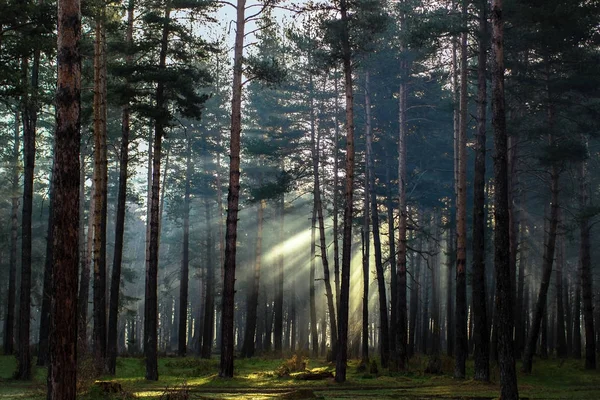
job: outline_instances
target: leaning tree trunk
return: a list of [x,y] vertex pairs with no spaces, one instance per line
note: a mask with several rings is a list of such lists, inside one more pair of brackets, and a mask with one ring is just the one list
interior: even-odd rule
[[77,310],[79,251],[79,216],[77,212],[79,208],[80,126],[81,59],[79,51],[79,42],[81,25],[80,0],[58,0],[58,55],[58,72],[56,106],[56,131],[55,135],[53,187],[55,202],[52,227],[54,231],[53,270],[52,291],[53,295],[50,328],[50,366],[47,379],[49,400],[74,400],[77,395],[76,379],[77,341]]
[[[145,330],[144,335],[145,340],[144,347],[146,362],[146,368],[145,379],[150,380],[158,380],[158,366],[157,355],[158,345],[157,341],[158,315],[157,286],[160,221],[159,202],[160,192],[160,171],[162,144],[162,138],[164,134],[164,128],[167,122],[163,117],[155,118],[155,134],[153,148],[152,186],[151,192],[150,215],[149,219],[150,231],[145,289],[145,305],[144,314],[145,322],[144,326]],[[167,22],[170,17],[170,8],[166,7],[161,42],[161,48],[159,58],[159,70],[164,70],[166,66],[166,61],[169,31]],[[166,99],[164,83],[159,80],[156,91],[156,109],[163,113],[166,108]]]
[[[127,190],[128,154],[130,127],[130,105],[127,103],[122,106],[122,131],[119,168],[119,182],[117,204],[117,212],[115,226],[115,238],[110,292],[109,313],[107,345],[107,363],[106,368],[108,373],[112,375],[116,374],[116,360],[118,347],[117,340],[117,330],[119,307],[119,300],[123,252],[125,218]],[[134,0],[129,0],[127,12],[127,23],[126,44],[131,45],[133,41]],[[128,65],[132,65],[133,59],[131,55],[126,55],[126,61]]]
[[486,76],[487,0],[481,0],[479,14],[478,75],[477,118],[477,130],[475,147],[473,225],[472,252],[473,250],[472,285],[473,317],[474,321],[473,337],[474,341],[474,379],[482,381],[489,381],[489,333],[488,329],[485,281],[486,277],[485,268],[485,235],[486,225],[485,202],[486,134],[486,105],[487,101],[486,86]]
[[589,186],[587,168],[587,163],[584,161],[581,166],[580,173],[580,207],[581,216],[579,221],[580,237],[580,247],[579,251],[581,274],[581,291],[583,299],[583,308],[585,339],[585,368],[589,370],[596,369],[596,347],[593,308],[592,272],[590,250],[590,229],[589,218],[587,214]]
[[341,40],[342,48],[342,60],[344,76],[346,120],[346,170],[344,204],[344,217],[341,274],[340,299],[338,314],[338,349],[335,379],[338,383],[345,382],[346,378],[348,351],[348,334],[350,279],[350,270],[352,239],[353,199],[354,169],[354,120],[353,97],[353,84],[349,30],[348,4],[346,0],[340,0],[340,9],[342,24]]
[[16,284],[17,256],[18,224],[19,194],[19,179],[20,171],[19,167],[20,141],[19,127],[20,123],[20,114],[18,110],[15,113],[14,139],[13,146],[13,168],[12,185],[11,208],[11,228],[10,245],[9,268],[9,282],[7,304],[7,312],[5,321],[4,338],[4,355],[12,355],[14,351],[14,336],[15,314]]
[[[186,168],[184,201],[184,209],[183,240],[182,259],[180,281],[179,308],[178,341],[178,356],[185,357],[187,350],[187,343],[186,339],[187,333],[188,286],[189,282],[189,248],[190,214],[190,182],[193,172],[191,158],[191,138],[188,136],[187,141]],[[206,268],[210,268],[209,263]]]
[[94,245],[93,256],[94,265],[93,292],[93,351],[95,360],[94,364],[99,374],[103,371],[106,354],[106,330],[107,326],[106,315],[106,232],[107,210],[107,170],[106,135],[107,112],[106,93],[106,62],[105,29],[104,23],[105,11],[103,10],[101,15],[96,17],[94,60],[94,179],[95,186],[94,199],[94,234],[93,241]]
[[492,52],[493,56],[492,79],[492,123],[494,131],[495,156],[494,161],[495,191],[495,206],[494,259],[496,274],[496,301],[495,310],[496,326],[498,330],[498,357],[500,373],[501,398],[505,400],[518,399],[518,392],[512,336],[513,326],[513,317],[509,253],[509,237],[510,233],[509,220],[508,187],[508,156],[504,88],[504,22],[502,14],[503,7],[502,0],[492,0]]
[[221,355],[219,377],[233,377],[234,369],[234,308],[237,229],[238,211],[240,184],[240,145],[241,123],[241,101],[242,89],[243,57],[245,18],[245,0],[237,0],[236,34],[235,38],[232,95],[232,103],[230,149],[230,168],[226,230],[225,256],[223,286],[222,303],[221,342]]
[[467,105],[467,66],[467,34],[466,27],[467,1],[463,0],[462,12],[465,26],[465,30],[461,35],[460,102],[460,112],[458,138],[458,144],[457,199],[456,204],[457,208],[456,231],[457,236],[456,253],[456,277],[455,326],[454,334],[455,344],[455,359],[454,378],[465,379],[466,360],[468,351],[467,320],[466,260],[466,243],[467,239],[466,212],[467,188],[466,173],[467,155],[466,151],[467,121],[468,114]]

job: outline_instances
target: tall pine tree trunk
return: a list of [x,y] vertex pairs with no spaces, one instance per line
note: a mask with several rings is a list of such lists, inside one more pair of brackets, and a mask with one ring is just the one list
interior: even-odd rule
[[79,42],[81,26],[81,17],[79,0],[58,0],[58,55],[58,72],[56,106],[56,130],[55,137],[53,187],[55,201],[52,226],[54,231],[52,291],[53,295],[50,328],[50,366],[47,379],[49,400],[76,400],[77,324],[77,304],[79,253],[79,216],[77,212],[79,208],[80,126],[81,59],[79,51]]
[[94,263],[93,296],[93,317],[94,321],[93,334],[93,351],[95,360],[94,364],[99,374],[103,371],[106,354],[106,331],[107,327],[106,312],[106,232],[107,210],[107,164],[106,141],[107,106],[106,99],[106,63],[105,30],[104,22],[105,10],[103,9],[100,16],[96,16],[94,60],[94,179],[95,186],[94,199],[94,234],[93,241],[94,245],[93,256]]
[[462,12],[464,20],[464,30],[461,34],[460,98],[460,112],[458,136],[458,156],[457,197],[456,204],[457,208],[456,231],[457,236],[456,255],[456,293],[455,316],[455,359],[454,378],[465,378],[466,359],[468,351],[467,322],[466,264],[466,235],[467,231],[466,220],[466,204],[467,196],[466,167],[467,161],[466,144],[468,111],[467,106],[467,78],[468,74],[467,55],[467,34],[466,28],[467,8],[467,1],[463,0]]
[[342,25],[341,39],[343,71],[344,75],[345,108],[346,114],[346,160],[345,165],[346,169],[344,203],[344,216],[341,274],[340,299],[338,313],[338,349],[335,379],[338,383],[345,382],[346,378],[348,351],[349,305],[350,283],[350,270],[352,239],[353,202],[354,168],[354,119],[353,96],[353,84],[349,28],[348,4],[346,0],[340,0],[340,9]]
[[246,322],[243,347],[241,353],[242,357],[253,357],[255,350],[255,338],[257,327],[257,313],[259,293],[259,289],[262,255],[263,221],[265,201],[260,199],[258,206],[257,217],[257,229],[255,255],[254,268],[254,273],[251,281],[249,285],[249,293],[247,301]]
[[7,312],[5,321],[4,338],[4,355],[12,355],[14,351],[15,304],[16,296],[17,247],[18,235],[19,185],[19,177],[20,131],[20,113],[17,109],[15,113],[14,138],[13,145],[13,165],[11,207],[11,226],[10,245],[9,268],[9,282],[7,304]]
[[485,266],[485,231],[486,225],[485,202],[486,140],[486,105],[487,101],[486,86],[486,58],[487,22],[487,0],[480,0],[479,19],[478,68],[477,119],[477,128],[475,148],[474,182],[473,229],[472,249],[473,253],[472,282],[472,294],[474,327],[473,331],[474,349],[474,379],[482,381],[489,381],[489,336],[487,314],[485,281],[486,277]]
[[513,316],[509,256],[509,239],[510,231],[509,222],[508,185],[508,157],[504,87],[504,32],[503,7],[502,0],[492,0],[492,52],[493,56],[492,79],[492,123],[494,131],[495,156],[494,161],[495,191],[495,204],[494,261],[496,273],[496,303],[495,307],[496,325],[498,332],[498,357],[500,373],[501,398],[505,400],[519,399],[512,338],[513,328]]
[[565,296],[563,282],[563,271],[565,258],[564,249],[564,237],[562,233],[558,238],[558,242],[556,266],[556,308],[557,312],[556,327],[556,345],[557,357],[562,358],[567,358],[567,346],[565,334],[565,321],[564,296]]
[[[119,301],[123,252],[127,188],[127,179],[129,155],[128,154],[130,127],[130,107],[128,102],[122,106],[122,131],[120,151],[119,170],[119,182],[117,202],[117,210],[115,226],[115,238],[110,293],[107,347],[107,364],[106,368],[108,373],[114,375],[116,372],[116,360],[118,347],[117,340]],[[129,0],[127,11],[127,24],[126,41],[127,45],[131,45],[133,41],[134,1]],[[128,65],[132,65],[133,59],[131,55],[126,55],[126,61]]]
[[[158,311],[157,286],[160,224],[161,214],[159,209],[160,199],[160,170],[162,146],[162,140],[166,122],[162,116],[155,119],[155,131],[153,149],[152,184],[149,221],[150,229],[145,287],[144,332],[144,353],[146,360],[146,368],[145,379],[150,380],[158,380],[158,364],[157,357],[158,345],[157,341]],[[163,71],[166,67],[166,61],[169,31],[167,22],[170,17],[170,8],[166,6],[164,18],[165,23],[162,30],[161,47],[159,58],[159,69]],[[159,80],[156,91],[156,109],[160,111],[161,115],[165,114],[166,103],[164,83]]]
[[[92,185],[90,193],[89,212],[88,217],[87,236],[84,243],[79,243],[82,250],[81,261],[81,275],[78,296],[78,354],[80,359],[86,355],[88,349],[87,324],[89,303],[89,286],[91,266],[91,257],[93,246],[93,235],[94,196],[95,186],[92,180]],[[81,153],[80,194],[80,209],[79,214],[81,220],[84,220],[84,207],[85,197],[84,193],[85,181],[85,154],[83,154],[83,144]]]
[[[396,242],[394,216],[393,197],[394,197],[392,187],[391,176],[391,165],[387,164],[386,167],[386,183],[388,186],[387,211],[388,227],[389,258],[390,268],[390,301],[390,328],[389,332],[390,353],[390,357],[396,354],[397,318],[397,309],[398,305],[397,292],[395,289],[397,286],[396,259]],[[387,153],[386,154],[386,159],[390,159]]]
[[187,338],[188,298],[189,270],[189,242],[190,220],[190,182],[193,172],[191,158],[191,138],[187,137],[186,169],[185,182],[184,205],[183,242],[181,271],[180,278],[179,308],[178,341],[178,355],[182,357],[186,355],[187,349]]
[[36,366],[46,366],[48,358],[49,335],[50,313],[52,292],[53,248],[53,209],[54,204],[52,174],[50,178],[48,218],[46,253],[44,265],[44,274],[42,298],[42,303],[40,319],[39,332],[38,354]]
[[[367,151],[369,155],[369,162],[368,166],[370,171],[369,176],[370,207],[373,229],[373,233],[376,273],[378,286],[380,327],[380,352],[381,364],[383,368],[388,368],[390,352],[390,337],[386,289],[383,265],[380,233],[379,226],[379,213],[377,203],[377,198],[375,188],[375,175],[374,160],[372,146],[372,132],[369,128],[367,131]],[[370,110],[371,104],[369,91],[370,83],[370,75],[367,71],[365,81],[365,105],[367,112],[367,120],[370,124],[371,117]]]
[[214,330],[215,308],[214,300],[215,292],[214,288],[215,284],[215,271],[213,257],[213,237],[210,220],[210,205],[207,199],[205,205],[205,218],[207,222],[206,233],[206,250],[207,254],[206,273],[206,287],[204,307],[204,315],[202,341],[201,357],[208,359],[211,357]]
[[589,187],[587,165],[585,161],[581,164],[580,175],[580,210],[581,216],[579,221],[580,239],[580,247],[579,251],[581,274],[581,291],[583,299],[583,308],[585,339],[585,368],[589,370],[596,369],[596,348],[594,318],[593,309],[592,270],[590,248],[590,229],[589,218],[586,213],[586,209],[589,205]]
[[[282,248],[280,248],[277,257],[277,265],[275,294],[274,305],[274,349],[277,356],[282,356],[283,346],[283,320],[284,284],[284,253]],[[284,225],[285,203],[285,198],[283,193],[278,200],[278,205],[279,215],[278,226],[279,240],[283,241],[284,237]]]
[[241,106],[244,38],[245,22],[245,0],[238,0],[236,9],[237,13],[233,71],[231,121],[230,154],[230,170],[228,194],[225,251],[224,275],[223,282],[221,336],[221,355],[219,377],[233,377],[234,369],[233,361],[234,357],[234,307],[237,227],[240,184],[240,146],[241,124]]
[[[311,221],[310,267],[309,274],[309,301],[310,323],[310,332],[312,348],[312,357],[318,357],[318,341],[317,318],[316,308],[315,285],[315,268],[316,246],[315,239],[316,241],[316,199],[315,190],[313,190],[313,207]],[[314,124],[312,130],[313,131],[312,135],[314,138]]]

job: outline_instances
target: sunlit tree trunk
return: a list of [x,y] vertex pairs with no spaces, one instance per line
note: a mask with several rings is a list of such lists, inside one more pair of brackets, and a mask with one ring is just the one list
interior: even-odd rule
[[[107,372],[114,375],[116,372],[116,360],[118,349],[117,339],[119,304],[119,296],[120,292],[124,237],[127,188],[127,179],[129,155],[130,113],[130,107],[128,103],[122,106],[122,116],[121,139],[119,167],[119,184],[117,202],[117,211],[115,225],[115,238],[110,293],[109,313],[107,347]],[[127,23],[126,42],[128,46],[133,44],[134,0],[129,0],[127,11]],[[127,54],[126,59],[127,64],[131,65],[133,61],[133,57]]]
[[233,377],[234,369],[233,361],[234,357],[234,306],[237,227],[240,184],[240,146],[241,124],[241,106],[244,38],[245,24],[245,0],[237,0],[237,10],[233,73],[231,119],[230,156],[230,170],[228,194],[225,251],[224,273],[222,302],[221,343],[221,355],[219,377]]
[[[310,324],[310,332],[312,348],[312,357],[318,357],[318,341],[317,320],[316,309],[315,286],[315,266],[316,246],[315,242],[316,238],[316,231],[315,227],[316,223],[316,197],[313,189],[313,207],[311,221],[311,234],[310,257],[309,284],[309,302]],[[312,134],[314,137],[314,128]]]
[[346,160],[345,164],[346,170],[344,204],[344,218],[341,275],[340,298],[338,313],[338,349],[335,378],[336,382],[345,382],[346,378],[348,351],[348,330],[350,282],[350,270],[352,239],[354,167],[354,119],[353,96],[353,83],[350,47],[348,5],[346,0],[340,0],[340,6],[341,20],[343,25],[341,42],[344,79],[346,122]]
[[77,303],[79,252],[79,215],[75,210],[79,210],[80,123],[81,58],[79,51],[79,43],[81,27],[80,0],[58,0],[58,54],[62,55],[58,60],[58,72],[56,106],[56,131],[55,136],[53,186],[55,202],[53,216],[53,268],[52,291],[53,295],[50,328],[50,367],[48,371],[48,388],[47,399],[52,400],[76,400],[77,322]]

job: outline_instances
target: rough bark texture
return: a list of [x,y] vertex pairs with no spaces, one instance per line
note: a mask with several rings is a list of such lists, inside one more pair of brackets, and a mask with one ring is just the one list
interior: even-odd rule
[[[153,149],[152,183],[150,209],[150,234],[148,250],[148,257],[146,274],[144,319],[145,323],[144,342],[144,353],[146,360],[146,368],[145,379],[150,380],[158,380],[158,366],[157,355],[158,345],[157,341],[158,315],[157,286],[160,221],[161,217],[159,210],[160,206],[160,170],[162,146],[162,140],[166,123],[162,116],[155,119],[155,131]],[[162,30],[161,47],[159,58],[159,69],[165,70],[169,31],[167,22],[170,17],[170,8],[166,7],[164,17],[165,23]],[[159,80],[156,91],[156,109],[161,111],[161,115],[165,113],[166,104],[164,83]]]
[[242,74],[243,70],[242,60],[244,41],[245,15],[245,0],[237,0],[236,32],[234,50],[234,62],[233,71],[231,129],[230,146],[230,165],[227,212],[225,250],[224,276],[222,300],[221,344],[221,355],[219,377],[233,377],[234,371],[233,361],[234,357],[234,307],[237,227],[240,184],[240,151],[241,117]]
[[[129,155],[128,156],[129,145],[130,123],[130,108],[129,104],[122,105],[122,129],[119,166],[119,180],[116,217],[115,226],[115,238],[110,292],[109,313],[107,345],[107,362],[106,369],[108,373],[114,375],[116,372],[116,361],[118,345],[117,342],[117,329],[119,306],[119,300],[123,252],[127,187],[127,175]],[[127,21],[126,44],[131,45],[133,41],[134,0],[129,0],[127,12]],[[133,61],[132,56],[128,55],[125,60],[129,66]]]
[[52,400],[74,400],[76,396],[77,326],[77,305],[79,254],[79,178],[81,58],[79,51],[79,43],[81,28],[80,0],[58,0],[58,75],[56,101],[56,125],[53,180],[55,201],[53,220],[54,240],[52,293],[53,293],[50,329],[50,367],[48,373],[48,390],[47,399]]
[[487,0],[479,1],[480,8],[479,13],[478,80],[477,111],[477,129],[475,147],[473,225],[473,233],[472,246],[473,250],[472,285],[473,316],[474,322],[473,336],[474,342],[474,379],[484,381],[489,381],[489,335],[487,318],[486,293],[485,282],[486,278],[485,265],[485,233],[486,217],[485,212],[486,128],[486,74]]
[[509,243],[508,164],[507,159],[508,155],[504,90],[504,25],[502,0],[492,0],[492,52],[493,56],[492,79],[492,123],[494,131],[495,156],[494,161],[495,191],[495,203],[494,260],[496,275],[496,302],[495,307],[496,327],[498,331],[498,358],[500,373],[501,399],[505,400],[518,399],[518,392],[512,336],[513,326],[513,317],[509,257]]
[[103,371],[106,354],[106,331],[107,325],[106,310],[106,233],[107,211],[107,170],[106,135],[107,110],[106,87],[106,59],[104,11],[101,15],[96,17],[94,58],[94,105],[94,182],[95,186],[94,199],[94,233],[93,242],[94,246],[93,253],[94,266],[93,283],[93,351],[95,360],[94,364],[99,374]]
[[[460,112],[458,136],[458,154],[457,199],[456,203],[457,209],[456,232],[457,236],[456,259],[456,289],[455,312],[455,359],[454,378],[465,379],[465,367],[468,350],[467,323],[466,257],[466,243],[467,239],[466,214],[467,187],[466,174],[467,155],[466,151],[467,121],[468,116],[467,103],[467,75],[468,70],[467,59],[467,34],[466,30],[461,35],[460,104]],[[467,1],[463,0],[463,17],[466,25]]]
[[[336,68],[336,75],[334,81],[335,105],[334,126],[335,124],[334,143],[334,161],[333,172],[334,176],[333,185],[333,243],[334,251],[333,255],[334,263],[335,308],[337,314],[339,310],[340,296],[340,282],[339,237],[339,224],[338,220],[339,216],[339,175],[339,153],[338,149],[339,143],[339,122],[338,118],[339,102],[339,96],[337,70]],[[337,337],[337,330],[335,334]]]
[[20,143],[20,114],[17,110],[15,114],[14,138],[13,145],[13,166],[12,185],[11,208],[11,224],[10,245],[9,268],[9,281],[7,303],[7,310],[5,322],[4,337],[4,341],[3,346],[5,355],[12,355],[14,351],[14,337],[15,315],[17,256],[18,224],[19,194],[19,179],[20,173],[19,165]]
[[342,58],[344,81],[346,120],[346,161],[345,166],[346,170],[344,204],[344,216],[341,274],[340,299],[338,313],[338,351],[336,365],[335,381],[339,383],[346,381],[346,375],[348,352],[348,331],[349,309],[350,279],[350,269],[352,238],[353,201],[354,167],[354,120],[353,97],[353,84],[349,29],[348,5],[346,0],[340,0],[340,6],[341,20],[343,25],[341,34]]

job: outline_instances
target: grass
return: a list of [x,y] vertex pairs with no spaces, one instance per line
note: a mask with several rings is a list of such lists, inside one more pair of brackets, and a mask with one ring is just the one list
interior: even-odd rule
[[[423,373],[427,361],[427,357],[416,357],[411,360],[409,371],[401,373],[391,373],[380,368],[378,375],[358,370],[358,361],[350,361],[348,368],[347,382],[338,385],[332,379],[309,381],[297,380],[293,371],[281,377],[277,372],[285,361],[280,359],[256,358],[245,360],[236,360],[236,377],[229,379],[218,378],[218,360],[204,360],[188,357],[184,358],[159,358],[159,382],[149,382],[144,379],[144,360],[137,358],[121,358],[117,360],[117,377],[103,376],[97,380],[117,382],[124,390],[125,394],[107,395],[94,386],[94,379],[91,372],[92,361],[84,362],[80,376],[81,399],[96,400],[141,398],[150,400],[159,399],[185,400],[193,398],[210,399],[297,399],[311,393],[322,399],[365,399],[384,398],[407,399],[442,398],[453,399],[499,398],[499,373],[493,366],[490,383],[482,383],[470,379],[456,380],[452,379],[453,359],[442,357],[443,374],[429,375]],[[529,375],[519,374],[520,397],[532,399],[600,399],[600,371],[585,371],[581,360],[538,360],[534,365],[534,372]],[[46,369],[34,368],[34,378],[29,382],[22,382],[11,379],[17,364],[14,357],[0,356],[0,399],[29,399],[36,400],[45,398]],[[308,360],[307,367],[314,371],[334,371],[334,366],[321,360]],[[467,367],[467,376],[472,376],[472,361]],[[303,394],[298,389],[307,389]]]

